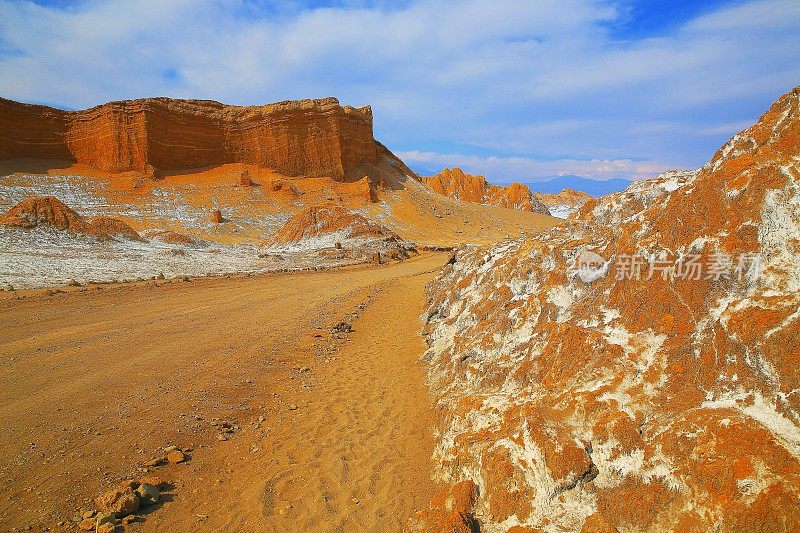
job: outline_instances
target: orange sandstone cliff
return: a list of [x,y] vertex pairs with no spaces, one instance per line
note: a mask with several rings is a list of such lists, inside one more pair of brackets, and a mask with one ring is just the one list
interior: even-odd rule
[[102,171],[116,173],[132,171],[152,175],[164,172],[237,163],[243,163],[271,169],[286,176],[325,176],[340,180],[347,178],[357,167],[377,164],[385,149],[373,139],[372,112],[368,106],[357,108],[341,106],[335,98],[283,102],[260,106],[231,106],[212,101],[150,98],[107,103],[87,110],[69,111],[0,99],[0,160],[26,158],[61,160],[84,164]]
[[[53,196],[80,212],[128,220],[138,232],[169,229],[202,240],[230,244],[260,242],[271,237],[286,220],[286,215],[326,202],[334,202],[379,222],[406,238],[436,246],[467,242],[489,242],[532,227],[551,226],[553,221],[534,212],[499,209],[460,202],[432,193],[412,170],[374,138],[371,108],[341,107],[335,98],[283,102],[261,106],[227,106],[216,102],[157,98],[108,103],[85,111],[66,111],[0,99],[0,191],[0,213],[29,196]],[[497,205],[512,207],[529,201],[526,187],[519,203],[513,196]]]
[[423,178],[424,183],[440,194],[459,199],[466,202],[509,208],[543,214],[549,214],[547,208],[532,195],[528,187],[519,183],[513,183],[505,187],[488,183],[484,176],[467,174],[459,168],[445,169],[437,175]]

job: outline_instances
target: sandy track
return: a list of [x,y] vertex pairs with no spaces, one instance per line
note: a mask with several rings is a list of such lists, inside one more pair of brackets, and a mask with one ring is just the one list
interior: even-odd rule
[[[303,274],[196,280],[191,283],[139,284],[47,296],[36,290],[26,300],[0,300],[0,418],[5,426],[0,436],[0,528],[53,526],[92,506],[89,500],[116,481],[132,475],[163,446],[173,444],[192,449],[189,463],[158,468],[158,475],[175,485],[166,503],[148,513],[145,523],[131,527],[143,530],[396,531],[415,508],[424,507],[431,494],[432,415],[424,383],[424,369],[416,362],[425,347],[418,333],[424,286],[444,257],[426,256],[393,266]],[[212,419],[232,421],[241,428],[228,442],[217,441]],[[353,323],[354,332],[335,336],[328,328],[343,318]]]

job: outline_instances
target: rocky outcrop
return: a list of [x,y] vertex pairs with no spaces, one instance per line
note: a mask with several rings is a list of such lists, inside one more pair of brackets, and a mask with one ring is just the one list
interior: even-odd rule
[[800,87],[780,98],[755,126],[735,136],[699,171],[672,171],[654,180],[635,182],[625,191],[589,201],[566,223],[547,232],[485,248],[462,249],[431,284],[426,328],[430,382],[443,412],[435,454],[441,479],[450,483],[472,481],[480,488],[473,514],[486,531],[799,531],[800,518],[795,511],[800,487],[800,343]]
[[55,197],[47,196],[32,196],[21,201],[0,217],[0,225],[25,229],[40,227],[50,228],[93,237],[102,240],[114,240],[114,236],[134,240],[142,240],[138,233],[124,222],[110,217],[96,217],[87,221],[77,213]]
[[83,111],[65,111],[43,106],[23,104],[0,98],[0,159],[27,158],[54,159],[78,162],[111,173],[131,171],[152,175],[164,172],[234,163],[245,163],[268,168],[288,176],[325,176],[343,180],[356,167],[378,164],[383,148],[373,138],[371,108],[342,107],[335,98],[283,102],[261,106],[230,106],[211,101],[153,98],[108,103]]
[[13,207],[0,218],[1,225],[30,229],[39,226],[47,226],[57,229],[79,231],[86,231],[90,229],[79,215],[55,197],[45,196],[41,197],[29,197],[23,200]]
[[473,203],[496,206],[549,215],[548,209],[538,200],[532,196],[529,188],[519,183],[513,183],[507,186],[492,185],[487,182],[484,176],[467,174],[459,168],[445,169],[437,175],[423,178],[423,182],[429,187],[440,194]]
[[573,213],[577,211],[587,202],[592,199],[592,196],[584,192],[566,188],[559,193],[542,193],[536,192],[532,196],[546,207],[552,216],[566,219]]
[[184,234],[170,230],[153,230],[147,235],[150,237],[158,240],[166,244],[193,246],[205,243],[204,242],[193,238]]
[[441,532],[456,533],[472,533],[480,530],[473,516],[474,507],[478,498],[478,487],[472,480],[465,480],[439,489],[432,499],[429,509],[417,512],[409,521],[407,531]]
[[289,218],[273,237],[273,243],[280,244],[299,242],[304,240],[325,238],[329,240],[334,239],[331,244],[347,239],[372,239],[395,238],[395,234],[386,228],[367,219],[361,215],[350,211],[338,204],[330,203],[308,207]]
[[381,264],[388,260],[402,260],[417,254],[416,245],[402,239],[391,230],[335,203],[325,203],[307,208],[289,218],[271,239],[269,250],[294,252],[317,250],[321,257],[329,259],[351,259],[357,262],[369,262]]
[[103,216],[99,216],[91,218],[91,219],[87,222],[99,231],[104,233],[113,237],[122,237],[130,240],[141,241],[143,240],[140,235],[136,231],[123,221],[111,217]]
[[108,513],[113,513],[115,517],[122,517],[134,513],[139,509],[140,503],[134,490],[139,485],[128,482],[122,482],[118,486],[96,498],[95,503],[100,511]]
[[76,234],[89,235],[104,240],[110,239],[109,235],[83,220],[83,218],[55,197],[44,196],[42,197],[28,197],[13,207],[6,213],[0,217],[0,225],[28,229],[39,227],[47,227],[58,230],[64,230]]

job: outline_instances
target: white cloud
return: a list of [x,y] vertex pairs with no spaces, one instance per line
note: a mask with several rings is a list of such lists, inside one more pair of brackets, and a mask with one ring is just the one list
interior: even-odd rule
[[407,163],[441,168],[457,166],[470,173],[491,176],[500,176],[496,183],[508,183],[512,181],[536,182],[545,180],[537,177],[548,177],[564,175],[573,175],[596,179],[607,179],[624,176],[634,179],[650,178],[672,168],[668,165],[626,160],[583,160],[561,159],[549,161],[523,157],[498,157],[494,156],[484,157],[461,154],[442,154],[430,152],[409,151],[396,154]]
[[23,0],[0,0],[0,94],[13,99],[84,107],[115,99],[155,96],[209,98],[236,104],[254,104],[286,99],[331,96],[353,105],[373,104],[377,135],[392,148],[436,152],[444,159],[458,153],[494,153],[496,161],[521,161],[515,167],[494,165],[489,178],[502,181],[508,168],[527,169],[529,180],[571,172],[601,178],[608,167],[586,161],[628,161],[619,172],[650,172],[649,168],[700,166],[739,125],[752,122],[776,97],[800,81],[800,5],[794,0],[749,1],[713,11],[659,36],[620,40],[607,27],[622,16],[616,0],[412,0],[402,4],[353,2],[340,7],[305,9],[274,1],[272,10],[263,11],[247,0],[88,0],[70,9],[46,8]]

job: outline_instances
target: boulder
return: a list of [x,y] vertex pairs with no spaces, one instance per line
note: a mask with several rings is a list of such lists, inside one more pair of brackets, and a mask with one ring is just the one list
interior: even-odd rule
[[139,501],[134,491],[130,482],[123,482],[113,489],[96,498],[95,503],[99,509],[105,513],[111,513],[117,516],[124,516],[135,512],[139,507]]
[[116,521],[116,517],[115,513],[111,512],[108,513],[104,512],[99,512],[96,517],[95,522],[95,527],[97,532],[105,531],[108,532],[113,532],[115,527]]
[[140,521],[140,517],[136,515],[129,515],[123,518],[120,521],[123,526],[126,526],[132,523],[138,522]]
[[800,487],[798,368],[800,291],[800,86],[779,99],[754,126],[735,135],[700,170],[670,171],[651,179],[632,182],[626,190],[588,201],[563,224],[544,232],[489,246],[460,248],[455,264],[446,266],[429,284],[425,331],[430,349],[424,358],[441,413],[437,417],[437,473],[448,479],[468,473],[482,489],[474,514],[486,531],[507,531],[510,524],[525,527],[516,531],[734,531],[800,531],[796,500]]
[[186,460],[186,456],[182,451],[178,450],[173,450],[167,454],[166,458],[169,463],[174,464],[182,463]]
[[240,186],[249,187],[254,185],[250,172],[246,170],[243,170],[239,177],[238,184]]
[[159,503],[160,499],[160,490],[157,486],[147,483],[142,483],[136,488],[135,493],[138,498],[141,507],[147,507]]

